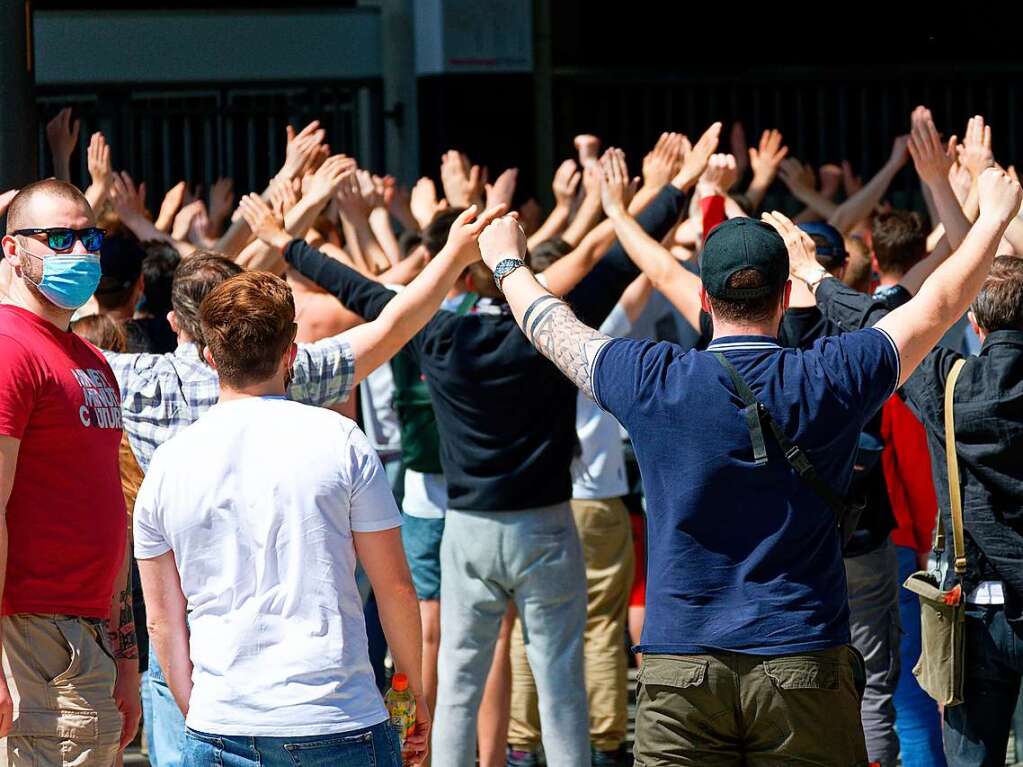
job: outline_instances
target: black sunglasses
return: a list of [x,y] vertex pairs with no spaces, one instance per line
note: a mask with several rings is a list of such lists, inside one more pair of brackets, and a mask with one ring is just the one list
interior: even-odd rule
[[47,246],[55,252],[64,252],[72,249],[76,240],[80,240],[88,252],[93,253],[100,251],[105,235],[105,230],[97,227],[91,227],[83,229],[75,229],[60,227],[52,227],[48,228],[31,228],[16,230],[12,234],[28,236],[43,234],[47,235]]

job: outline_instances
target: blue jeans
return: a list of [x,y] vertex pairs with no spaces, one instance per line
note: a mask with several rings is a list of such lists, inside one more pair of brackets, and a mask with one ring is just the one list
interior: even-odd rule
[[946,708],[944,714],[944,732],[945,754],[950,767],[984,767],[1004,765],[1011,722],[1019,694],[1023,669],[1023,639],[1006,620],[1004,607],[968,605],[966,617],[964,702],[957,706]]
[[151,644],[149,655],[149,664],[143,689],[143,699],[145,730],[149,752],[149,760],[151,767],[181,767],[184,763],[182,758],[185,730],[184,718],[173,697],[156,657],[155,648]]
[[187,728],[184,747],[185,760],[189,767],[286,767],[403,767],[397,735],[388,720],[372,727],[344,733],[303,737],[257,737],[212,735]]
[[[945,767],[946,763],[942,747],[941,720],[936,703],[920,687],[912,671],[921,654],[920,602],[916,595],[904,588],[899,589],[899,605],[903,633],[900,646],[901,668],[894,699],[897,716],[895,725],[899,740],[903,767]],[[913,549],[899,546],[897,550],[900,584],[918,569],[916,553]]]

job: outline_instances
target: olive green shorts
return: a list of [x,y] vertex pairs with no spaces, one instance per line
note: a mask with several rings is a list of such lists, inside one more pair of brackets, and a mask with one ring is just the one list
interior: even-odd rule
[[635,759],[636,767],[659,767],[668,765],[735,766],[827,765],[837,767],[864,767],[868,762],[860,714],[860,701],[865,675],[862,658],[852,647],[843,647],[785,656],[760,656],[727,652],[699,655],[644,655],[637,695]]

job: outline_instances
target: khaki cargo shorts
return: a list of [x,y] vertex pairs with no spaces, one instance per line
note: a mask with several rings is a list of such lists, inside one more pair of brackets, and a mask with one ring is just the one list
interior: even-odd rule
[[0,767],[108,767],[113,764],[119,749],[122,719],[113,697],[116,669],[103,625],[97,620],[61,615],[18,614],[0,618],[3,634],[3,669],[14,702],[14,721],[8,737],[0,740]]

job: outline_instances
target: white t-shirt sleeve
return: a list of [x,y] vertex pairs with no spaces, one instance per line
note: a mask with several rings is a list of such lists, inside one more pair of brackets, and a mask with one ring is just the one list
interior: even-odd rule
[[380,460],[364,433],[357,428],[353,428],[347,441],[347,453],[343,457],[348,484],[351,489],[350,523],[352,532],[376,532],[402,526],[402,521],[385,472]]
[[599,332],[612,337],[624,337],[631,331],[632,326],[627,313],[621,304],[616,304],[599,328]]
[[171,550],[171,546],[165,535],[159,520],[158,507],[158,490],[161,480],[161,473],[158,460],[153,462],[138,491],[133,513],[133,535],[134,555],[136,559],[151,559],[162,555]]

